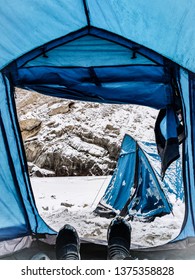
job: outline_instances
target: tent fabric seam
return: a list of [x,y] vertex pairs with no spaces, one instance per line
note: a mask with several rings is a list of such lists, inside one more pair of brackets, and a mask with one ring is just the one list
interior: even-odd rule
[[[84,28],[79,29],[59,38],[57,38],[44,44],[39,46],[34,49],[32,49],[22,55],[11,62],[0,71],[4,71],[11,66],[14,62],[19,61],[23,59],[30,54],[35,53],[33,52],[39,51],[39,52],[35,57],[28,59],[27,59],[18,67],[23,67],[25,64],[34,59],[42,54],[43,54],[43,48],[44,48],[44,52],[46,52],[56,48],[67,43],[75,40],[87,35],[92,35],[97,37],[120,45],[127,48],[132,49],[132,47],[126,45],[129,44],[136,45],[138,44],[117,34],[109,31],[108,31],[99,29],[100,28],[92,27],[91,27],[89,32],[86,27],[82,27]],[[137,51],[139,54],[144,56],[155,63],[159,65],[163,65],[162,64],[151,58],[150,55],[154,54],[159,57],[164,57],[160,54],[159,54],[152,50],[144,46],[140,45],[138,46],[140,46],[148,52],[151,54],[147,55],[142,53],[143,52]],[[105,38],[107,37],[99,36],[93,31],[99,31],[101,30],[103,32],[102,33],[111,35],[111,37],[115,37],[116,38],[112,40]],[[125,41],[127,43],[119,43],[118,40],[116,41],[117,36],[118,38],[119,36],[119,40]],[[54,44],[54,46],[47,49],[45,49],[48,46]],[[64,41],[59,44],[55,44],[59,41]],[[66,39],[69,38],[70,36],[70,39]]]

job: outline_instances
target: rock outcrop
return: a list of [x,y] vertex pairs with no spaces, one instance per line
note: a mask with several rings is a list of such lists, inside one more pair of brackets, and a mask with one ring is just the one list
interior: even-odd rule
[[24,90],[16,89],[16,102],[20,126],[29,167],[29,171],[32,176],[76,176],[99,175],[109,175],[113,173],[119,153],[121,142],[125,133],[130,133],[134,138],[145,140],[152,140],[154,137],[153,129],[156,116],[158,112],[149,108],[129,105],[113,105],[72,101],[55,98]]

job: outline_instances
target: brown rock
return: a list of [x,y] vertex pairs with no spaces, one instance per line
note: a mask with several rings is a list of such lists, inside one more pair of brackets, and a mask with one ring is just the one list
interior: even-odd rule
[[21,120],[20,123],[20,127],[22,134],[23,140],[25,140],[34,136],[37,135],[41,127],[41,122],[42,124],[41,120],[37,119],[24,119],[26,120]]

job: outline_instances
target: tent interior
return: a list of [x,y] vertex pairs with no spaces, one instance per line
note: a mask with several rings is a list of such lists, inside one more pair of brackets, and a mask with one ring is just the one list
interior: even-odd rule
[[[157,147],[162,164],[161,169],[161,176],[164,177],[170,164],[180,156],[179,146],[182,142],[182,166],[185,202],[185,217],[179,234],[174,240],[162,246],[151,248],[132,248],[132,256],[139,259],[195,259],[195,214],[194,163],[195,157],[194,150],[194,106],[195,78],[192,72],[175,61],[169,56],[163,55],[139,42],[130,40],[124,33],[117,32],[117,20],[114,19],[113,30],[103,28],[94,26],[100,21],[93,11],[90,1],[76,1],[81,13],[87,21],[83,28],[79,23],[78,27],[62,35],[39,42],[9,60],[2,68],[0,78],[0,144],[0,150],[4,160],[0,164],[0,183],[4,197],[0,202],[0,248],[2,259],[30,259],[38,252],[46,253],[51,259],[55,259],[55,242],[56,232],[47,225],[40,216],[37,209],[31,186],[23,144],[18,122],[14,94],[15,87],[36,91],[43,94],[67,99],[94,102],[118,104],[134,104],[147,106],[159,110],[159,115],[155,128]],[[106,259],[106,241],[82,240],[83,259]],[[89,9],[94,17],[91,26]],[[79,21],[80,17],[72,22],[77,21]],[[85,3],[89,5],[88,10]],[[119,12],[120,16],[123,8]],[[12,204],[12,208],[7,206]]]

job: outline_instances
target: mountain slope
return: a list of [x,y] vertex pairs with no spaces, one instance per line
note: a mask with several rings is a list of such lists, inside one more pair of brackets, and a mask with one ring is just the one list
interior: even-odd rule
[[123,136],[127,133],[137,139],[153,141],[154,137],[153,128],[158,111],[150,108],[133,105],[118,105],[102,104],[59,99],[39,94],[35,92],[18,89],[16,89],[16,102],[19,120],[28,162],[30,174],[36,176],[66,176],[111,175],[115,166]]

